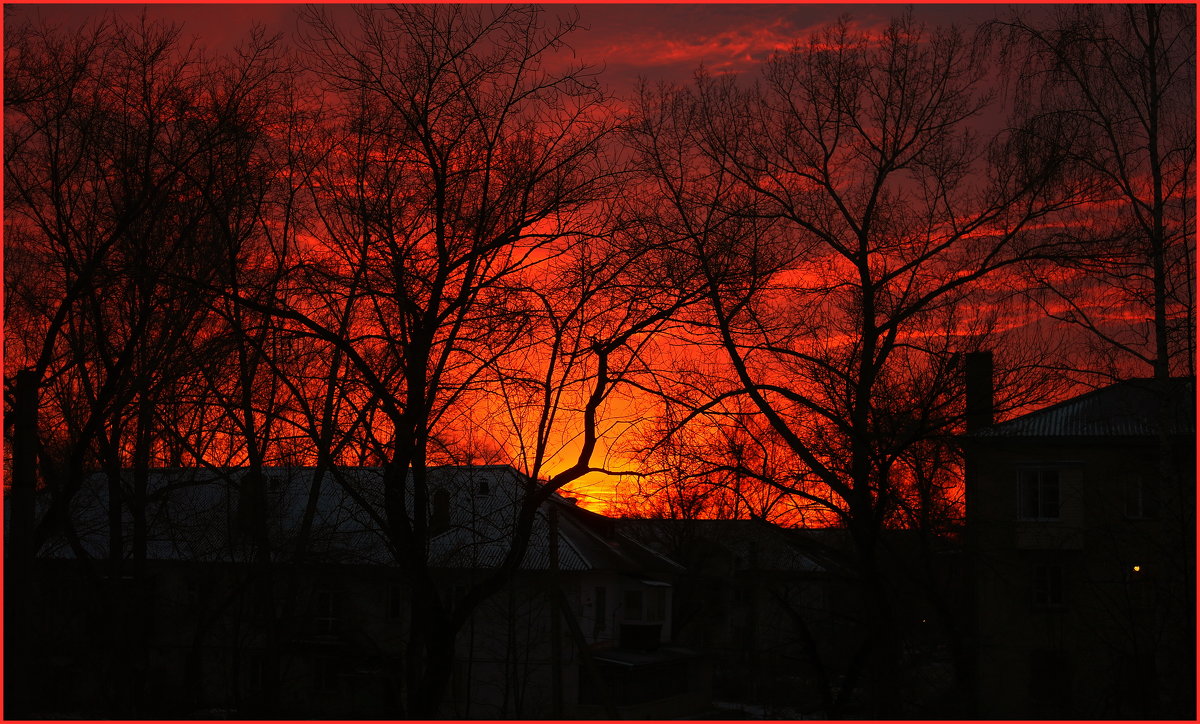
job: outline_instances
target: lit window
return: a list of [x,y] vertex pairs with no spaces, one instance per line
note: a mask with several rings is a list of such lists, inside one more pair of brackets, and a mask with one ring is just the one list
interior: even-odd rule
[[1058,470],[1051,469],[1047,470],[1021,470],[1018,475],[1019,515],[1022,520],[1057,520],[1060,516],[1060,483]]

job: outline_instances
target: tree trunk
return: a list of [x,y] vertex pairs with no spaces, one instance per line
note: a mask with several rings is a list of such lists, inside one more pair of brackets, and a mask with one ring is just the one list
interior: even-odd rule
[[24,718],[31,714],[31,685],[35,678],[30,637],[29,597],[32,593],[35,512],[35,497],[37,485],[37,422],[39,377],[34,370],[22,370],[16,374],[16,386],[13,410],[12,469],[9,492],[11,511],[5,574],[5,585],[8,592],[5,605],[5,632],[7,637],[5,652],[5,719]]

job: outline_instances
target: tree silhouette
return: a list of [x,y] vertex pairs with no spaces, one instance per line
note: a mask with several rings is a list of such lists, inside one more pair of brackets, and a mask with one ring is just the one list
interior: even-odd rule
[[[953,437],[963,426],[962,354],[992,348],[1004,361],[995,405],[1001,413],[1061,392],[1046,375],[1086,366],[1089,376],[1146,366],[1159,378],[1194,370],[1194,14],[1178,7],[1064,9],[1045,25],[1017,16],[976,35],[920,25],[909,12],[875,33],[844,19],[769,57],[756,80],[699,71],[690,86],[643,86],[627,105],[566,51],[579,22],[530,7],[424,5],[301,9],[294,40],[251,29],[238,47],[209,54],[189,45],[181,28],[115,14],[76,28],[17,19],[5,35],[5,435],[11,451],[9,591],[28,591],[35,556],[68,549],[102,600],[109,699],[92,714],[145,715],[149,593],[155,468],[186,468],[238,502],[226,551],[235,585],[196,616],[190,669],[200,671],[203,647],[231,619],[235,670],[265,650],[255,695],[233,683],[239,706],[251,714],[283,711],[284,651],[301,638],[309,567],[320,559],[322,491],[336,485],[380,534],[409,596],[402,715],[429,718],[445,712],[459,631],[518,574],[543,502],[592,475],[627,474],[611,511],[679,520],[756,517],[782,528],[842,526],[850,543],[841,560],[857,596],[844,613],[857,622],[841,672],[810,643],[829,715],[843,715],[866,696],[868,715],[903,715],[903,591],[893,585],[887,530],[911,529],[926,556],[957,535],[963,495]],[[444,526],[433,468],[440,464],[509,463],[522,475],[503,560],[451,595],[429,548]],[[9,598],[9,712],[29,713],[37,644],[21,626],[30,598]],[[284,538],[269,487],[272,466],[312,467],[296,530]],[[1069,324],[1094,337],[1106,364],[1048,357]],[[929,571],[915,571],[947,631],[955,637],[956,613]],[[1030,298],[1045,312],[1031,325],[1011,303]],[[353,467],[379,468],[383,487],[372,491]],[[998,61],[1012,66],[1011,87],[994,83]],[[103,506],[103,521],[98,525],[79,506]],[[1184,513],[1180,550],[1194,546]]]
[[[523,557],[537,509],[554,491],[590,471],[599,432],[598,412],[624,374],[617,352],[670,313],[656,308],[598,336],[587,329],[598,292],[611,284],[612,274],[596,274],[581,241],[596,236],[589,209],[612,192],[604,155],[611,122],[604,95],[580,66],[552,70],[549,57],[573,26],[569,22],[545,29],[536,10],[520,8],[394,7],[356,10],[357,27],[347,31],[318,9],[306,12],[304,41],[315,76],[330,98],[327,152],[311,178],[315,242],[302,271],[305,294],[283,305],[232,294],[237,303],[287,321],[295,329],[328,345],[345,365],[338,382],[359,388],[358,404],[375,414],[364,423],[365,442],[384,468],[384,505],[371,513],[380,522],[413,595],[406,672],[409,715],[436,715],[450,677],[455,636],[477,605],[504,585]],[[452,606],[438,589],[428,556],[431,495],[427,474],[431,451],[452,437],[488,378],[515,384],[510,357],[545,366],[536,378],[544,394],[528,472],[535,477],[546,461],[547,431],[555,422],[564,384],[576,390],[581,443],[573,462],[539,486],[531,482],[513,529],[511,548],[502,565]],[[580,267],[580,303],[561,309],[551,287],[532,282],[558,258]]]
[[123,580],[143,581],[148,527],[145,512],[149,467],[165,435],[160,411],[185,406],[174,394],[196,367],[206,364],[196,340],[214,332],[206,296],[176,283],[180,276],[211,285],[221,275],[213,245],[233,232],[214,223],[218,206],[243,202],[230,199],[262,180],[242,154],[263,136],[253,105],[271,91],[262,87],[277,70],[268,40],[256,34],[238,61],[206,61],[182,46],[179,29],[142,19],[132,21],[104,20],[74,33],[29,23],[13,36],[8,73],[16,92],[7,97],[6,138],[6,286],[10,303],[5,314],[23,334],[6,336],[11,367],[25,370],[6,379],[10,393],[20,378],[39,399],[42,413],[33,434],[48,509],[32,531],[25,552],[32,556],[52,538],[65,537],[81,561],[87,561],[68,512],[87,475],[99,468],[107,478],[108,559],[92,573],[106,582],[104,605],[111,608],[111,666],[114,712],[136,712],[140,696],[138,678],[130,673],[144,632],[145,611],[130,611]]
[[[995,24],[1005,35],[1022,103],[1017,108],[1041,134],[1041,143],[1058,146],[1079,171],[1089,203],[1053,230],[1065,240],[1064,252],[1050,268],[1034,266],[1030,273],[1038,283],[1029,292],[1047,316],[1082,333],[1091,342],[1085,352],[1063,362],[1071,376],[1116,379],[1148,374],[1155,380],[1156,486],[1180,504],[1162,515],[1164,530],[1143,534],[1137,542],[1156,552],[1172,573],[1161,582],[1160,605],[1130,615],[1128,601],[1114,602],[1109,594],[1092,593],[1094,604],[1126,635],[1112,646],[1122,659],[1140,647],[1183,662],[1182,681],[1194,680],[1194,651],[1176,650],[1139,632],[1166,629],[1173,612],[1195,610],[1195,475],[1179,459],[1192,457],[1172,434],[1175,404],[1171,376],[1195,377],[1195,9],[1189,6],[1129,5],[1062,8],[1041,23],[1019,15]],[[1124,540],[1111,529],[1104,538],[1112,561],[1119,561]],[[1137,699],[1152,701],[1158,685],[1146,683]]]
[[1127,6],[1060,8],[1050,20],[1041,23],[1019,16],[995,25],[1007,33],[1007,53],[1019,87],[1017,109],[1041,144],[1056,145],[1078,168],[1080,181],[1090,203],[1062,222],[1057,232],[1071,242],[1052,268],[1035,273],[1039,286],[1032,290],[1047,315],[1083,330],[1094,339],[1100,362],[1115,357],[1099,371],[1120,377],[1129,374],[1130,363],[1149,367],[1155,377],[1194,372],[1195,206],[1191,191],[1195,166],[1195,10],[1184,6]]
[[953,353],[972,349],[988,326],[986,280],[1026,259],[1043,257],[1055,249],[1032,232],[1037,223],[1072,201],[1061,158],[1021,128],[1004,131],[982,143],[971,124],[991,103],[985,56],[958,30],[928,29],[907,16],[894,19],[878,39],[856,31],[845,20],[766,62],[761,79],[751,87],[700,72],[692,88],[643,90],[631,136],[676,241],[679,263],[697,271],[707,286],[708,318],[696,324],[728,364],[725,389],[693,404],[690,420],[712,419],[733,396],[751,400],[791,460],[772,486],[830,511],[853,538],[865,628],[857,661],[865,666],[875,715],[894,710],[900,649],[893,607],[879,564],[880,531],[894,519],[908,487],[904,458],[920,445],[955,428],[959,374]]

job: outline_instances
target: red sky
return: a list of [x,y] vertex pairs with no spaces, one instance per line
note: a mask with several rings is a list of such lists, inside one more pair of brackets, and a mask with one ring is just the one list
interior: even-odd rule
[[[640,77],[650,81],[687,81],[701,63],[713,73],[750,72],[774,50],[783,49],[821,26],[849,14],[861,28],[883,27],[891,16],[905,11],[906,5],[886,4],[857,5],[835,4],[590,4],[546,6],[550,14],[568,15],[577,11],[581,29],[569,38],[577,58],[602,69],[601,79],[618,96],[630,93]],[[252,24],[261,24],[270,32],[291,35],[297,29],[296,4],[189,4],[131,5],[30,4],[5,6],[8,20],[37,13],[54,23],[75,24],[112,12],[130,18],[144,11],[152,18],[182,24],[184,37],[193,39],[197,47],[217,53],[230,49],[245,37]],[[927,23],[970,25],[1008,12],[1009,5],[999,4],[914,6],[916,16]],[[598,449],[596,463],[625,468],[622,460],[605,460],[609,439]],[[601,491],[612,484],[595,477],[588,481]],[[335,9],[349,18],[349,6]]]
[[[885,24],[889,17],[905,10],[906,5],[886,4],[575,4],[547,5],[549,13],[566,14],[577,8],[582,29],[570,41],[579,59],[603,67],[603,79],[618,94],[632,88],[640,76],[650,80],[686,80],[701,62],[713,72],[746,71],[773,51],[807,35],[810,30],[848,13],[861,26],[871,27]],[[183,24],[185,36],[194,37],[198,46],[219,50],[234,45],[255,21],[272,31],[289,34],[295,30],[295,4],[160,4],[156,5],[6,4],[6,18],[36,13],[57,22],[80,22],[110,11],[133,17],[144,9],[150,16]],[[1008,4],[913,6],[918,17],[932,24],[969,24],[1007,12]]]

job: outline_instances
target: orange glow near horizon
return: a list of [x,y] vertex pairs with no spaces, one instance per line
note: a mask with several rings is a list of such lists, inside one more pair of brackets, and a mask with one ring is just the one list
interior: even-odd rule
[[[545,457],[539,470],[531,470],[541,400],[536,393],[551,359],[544,326],[557,321],[538,317],[534,301],[561,301],[574,290],[553,289],[545,280],[568,272],[572,253],[586,253],[586,210],[575,210],[538,218],[521,229],[524,236],[488,262],[507,267],[505,295],[527,295],[523,330],[496,330],[479,321],[474,349],[459,349],[457,339],[437,336],[430,345],[446,353],[450,372],[434,395],[436,407],[450,397],[459,406],[435,422],[430,459],[506,463],[545,479],[575,464],[582,446],[580,416],[590,391],[587,341],[622,323],[620,308],[603,310],[579,328],[575,356],[585,360],[573,375],[551,381],[565,388],[546,437]],[[419,163],[424,149],[402,134],[381,134],[359,147],[329,148],[309,188],[293,188],[349,205],[400,200],[385,208],[392,237],[323,215],[292,237],[297,261],[329,286],[305,279],[303,291],[290,290],[286,303],[334,330],[346,307],[353,307],[346,331],[379,378],[396,382],[406,362],[390,334],[404,324],[404,296],[382,287],[428,284],[421,273],[397,273],[390,264],[398,258],[415,268],[444,252],[435,246],[429,208],[407,198],[399,180],[429,185]],[[637,85],[632,74],[654,73],[657,80],[685,83],[701,62],[714,73],[751,73],[773,53],[801,46],[842,11],[786,6],[747,8],[745,17],[716,6],[691,8],[684,14],[658,6],[609,8],[583,7],[582,24],[595,24],[600,30],[580,30],[574,49],[563,48],[549,64],[598,60],[612,65],[601,78],[616,85],[613,101],[583,120],[608,123],[627,107]],[[568,484],[563,493],[578,496],[582,505],[601,512],[619,510],[633,478],[657,469],[642,456],[666,406],[637,366],[652,358],[670,394],[718,397],[739,384],[727,356],[703,311],[688,311],[696,316],[663,333],[628,363],[634,371],[614,389],[600,410],[600,436],[590,465],[617,473],[592,472]],[[820,326],[785,351],[812,359],[849,357],[857,342],[853,305],[829,291],[851,289],[859,282],[846,259],[826,250],[776,268],[763,284],[760,324],[804,318],[794,329]],[[1131,300],[1091,285],[1073,303],[1052,299],[1041,309],[1009,307],[990,299],[972,305],[943,327],[901,333],[901,344],[918,347],[967,337],[985,321],[1008,340],[1044,333],[1046,315],[1092,314],[1101,324],[1139,329],[1148,321]],[[471,141],[449,146],[444,162],[448,177],[464,185],[463,197],[473,194],[471,175],[486,158],[486,183],[504,185],[504,161],[541,150],[555,138],[554,128],[571,120],[576,108],[566,101],[547,112],[551,120],[522,127],[520,139],[509,144],[473,127]],[[277,29],[292,29],[297,20],[292,6],[223,6],[219,19],[199,6],[151,6],[145,9],[148,18],[184,22],[184,37],[196,32],[197,46],[219,53],[245,37],[238,23],[260,17]],[[265,403],[287,439],[269,452],[273,460],[312,461],[316,454],[296,440],[311,432],[293,395],[318,400],[327,392],[322,377],[334,347],[314,342],[303,350],[306,377]],[[340,382],[353,386],[333,400],[335,425],[355,427],[356,438],[338,458],[350,462],[377,459],[393,438],[390,420],[374,406],[366,385],[342,367]],[[246,460],[245,445],[237,440],[236,421],[197,404],[198,432],[185,453],[162,446],[161,458],[198,461],[210,455],[233,465]],[[836,395],[815,382],[805,383],[784,358],[758,349],[746,366],[757,379],[810,396],[821,405]],[[1069,217],[1040,221],[1028,228],[1049,231],[1104,223],[1122,212],[1115,201],[1079,205]],[[97,7],[11,7],[13,20],[38,14],[54,21],[75,22],[99,18]],[[936,228],[932,225],[888,242],[905,253],[932,238],[952,238],[955,224],[971,222],[966,216]],[[516,340],[519,331],[527,336],[511,343],[512,369],[499,370],[500,362],[481,363],[479,350],[504,333]],[[867,45],[876,42],[887,22],[878,9],[866,9],[849,27]],[[1035,286],[1016,271],[987,278],[978,288],[994,296]],[[949,271],[933,264],[903,277],[886,291],[899,297]],[[28,363],[37,351],[31,340],[16,339],[6,344],[6,372]],[[775,182],[788,193],[800,194],[823,190],[821,184],[798,173]],[[460,246],[477,243],[471,232],[501,229],[501,220],[489,219],[452,237]],[[783,465],[769,470],[765,461],[761,476],[790,480],[802,474]],[[64,377],[50,383],[50,392],[68,400],[72,381]],[[1086,272],[1057,271],[1055,280],[1087,284]],[[505,375],[528,384],[519,395],[501,387]],[[128,20],[144,10],[111,7],[103,12]],[[695,425],[708,428],[699,437],[719,438],[718,426],[700,417]],[[916,12],[957,17],[970,9],[920,9]],[[763,429],[752,442],[769,449],[774,431]],[[993,231],[979,227],[965,237],[984,241]],[[765,509],[781,510],[788,502],[754,501]],[[203,328],[190,342],[198,347],[211,341]],[[828,432],[819,420],[808,429],[819,439]],[[629,31],[628,16],[646,19],[645,25]],[[77,369],[88,372],[102,363],[86,359]],[[803,517],[803,506],[795,505],[799,513],[779,513],[784,520]],[[459,209],[463,219],[487,216],[469,209]],[[205,380],[213,392],[230,380]],[[448,284],[461,281],[461,269],[455,266]],[[347,20],[349,11],[339,6],[329,11]],[[525,211],[524,200],[500,212]],[[6,216],[6,230],[24,223]],[[393,250],[365,249],[393,241]],[[881,255],[881,265],[894,264],[896,257]],[[311,328],[298,329],[297,337],[313,336]],[[772,454],[786,458],[776,440]],[[210,329],[214,335],[222,330],[219,320]],[[345,289],[331,287],[350,278]]]

